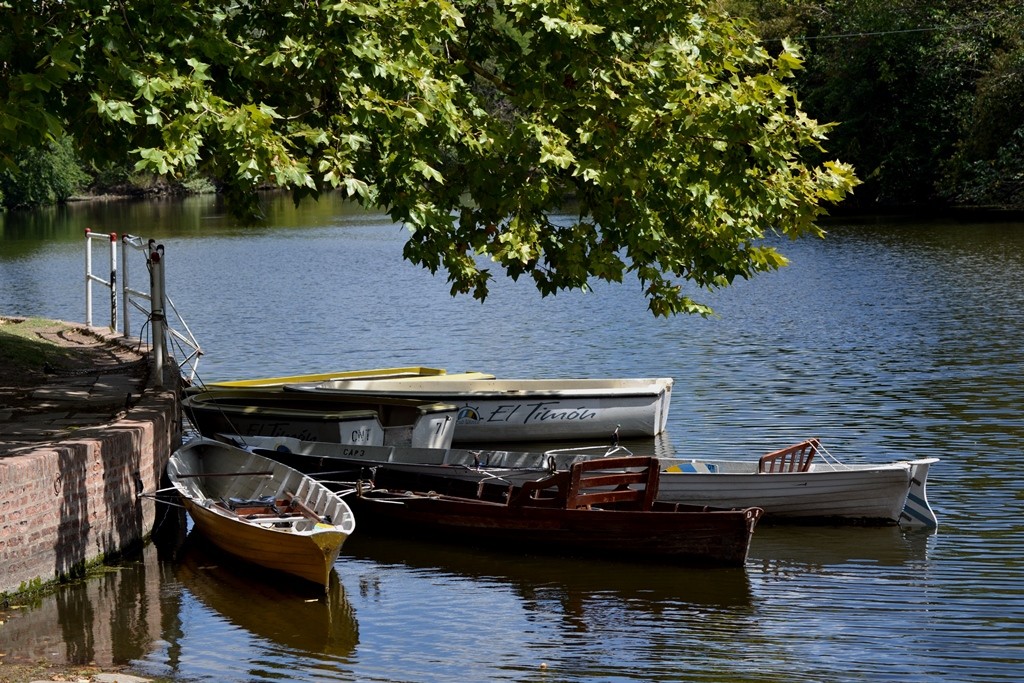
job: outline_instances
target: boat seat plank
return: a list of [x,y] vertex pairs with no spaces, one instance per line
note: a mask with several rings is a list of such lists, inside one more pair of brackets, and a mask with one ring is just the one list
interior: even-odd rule
[[520,487],[510,487],[508,502],[508,506],[521,506],[528,505],[534,507],[564,507],[568,488],[570,481],[570,472],[562,471],[539,480],[527,482]]
[[240,517],[274,516],[281,516],[281,511],[273,510],[266,506],[262,507],[250,507],[236,508],[232,511]]
[[265,514],[272,514],[276,516],[280,515],[281,511],[276,505],[266,504],[233,505],[217,500],[216,505],[221,508],[227,510],[240,517]]
[[[578,509],[608,504],[643,510],[651,510],[657,495],[659,471],[658,459],[649,457],[621,457],[596,459],[574,463],[569,471],[558,472],[541,480],[527,483],[510,493],[508,504],[512,506],[555,507],[569,509]],[[642,488],[631,488],[640,484]]]
[[811,463],[820,445],[819,439],[809,439],[792,446],[761,456],[758,463],[758,472],[766,474],[782,473],[805,472],[809,471]]
[[297,522],[306,520],[305,516],[297,515],[282,517],[255,515],[252,515],[241,518],[242,520],[256,524],[291,524]]
[[215,477],[229,477],[252,476],[271,476],[275,473],[271,470],[261,471],[252,471],[238,470],[240,471],[218,472],[180,473],[176,474],[179,479]]

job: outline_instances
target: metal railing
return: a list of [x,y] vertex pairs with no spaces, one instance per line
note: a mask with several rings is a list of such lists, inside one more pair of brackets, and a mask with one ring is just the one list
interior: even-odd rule
[[[85,321],[87,326],[93,327],[92,311],[93,295],[92,285],[95,282],[109,288],[110,293],[110,329],[113,333],[117,328],[117,302],[116,287],[117,253],[116,247],[117,237],[116,233],[103,234],[91,232],[87,227],[85,231],[86,242],[85,263],[86,306],[86,316]],[[109,258],[109,280],[105,280],[93,273],[92,242],[97,240],[108,240],[110,245]]]
[[[121,238],[121,261],[123,272],[120,282],[120,297],[122,301],[122,336],[132,338],[131,313],[133,309],[143,313],[146,320],[138,335],[141,340],[148,328],[153,352],[154,375],[159,387],[162,382],[164,366],[172,355],[168,348],[172,346],[181,352],[181,360],[177,363],[182,376],[190,383],[195,380],[198,363],[202,350],[187,324],[166,293],[164,273],[164,246],[151,239],[145,242],[139,237],[127,234]],[[110,330],[116,333],[118,325],[117,233],[97,234],[86,228],[86,325],[93,326],[93,308],[92,283],[98,283],[110,289]],[[109,281],[93,273],[92,242],[99,238],[110,241],[110,272]],[[148,291],[133,287],[129,277],[129,252],[144,252],[149,281]],[[167,310],[173,313],[172,323],[168,322]]]

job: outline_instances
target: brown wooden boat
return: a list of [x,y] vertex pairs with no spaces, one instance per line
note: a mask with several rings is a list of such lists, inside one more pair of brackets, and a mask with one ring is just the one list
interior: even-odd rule
[[420,538],[494,545],[519,550],[596,555],[612,559],[657,559],[683,563],[737,566],[745,564],[753,531],[762,513],[760,508],[720,510],[656,501],[659,477],[658,459],[649,457],[623,457],[579,462],[568,470],[509,489],[499,501],[388,487],[389,470],[380,468],[372,487],[367,487],[350,500],[364,531],[414,534]]
[[172,454],[167,465],[167,474],[199,532],[221,549],[239,558],[266,568],[298,577],[327,589],[332,568],[344,542],[355,528],[355,519],[349,506],[338,495],[310,477],[271,459],[219,442],[199,437],[190,441]]

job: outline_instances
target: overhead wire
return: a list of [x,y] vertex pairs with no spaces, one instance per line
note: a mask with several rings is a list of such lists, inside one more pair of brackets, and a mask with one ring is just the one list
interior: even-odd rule
[[[977,22],[972,24],[952,26],[939,26],[889,30],[883,31],[867,31],[832,34],[827,34],[812,36],[799,36],[791,39],[808,41],[838,39],[857,38],[916,33],[955,31],[962,31],[986,25],[986,22]],[[783,39],[770,39],[774,41]]]

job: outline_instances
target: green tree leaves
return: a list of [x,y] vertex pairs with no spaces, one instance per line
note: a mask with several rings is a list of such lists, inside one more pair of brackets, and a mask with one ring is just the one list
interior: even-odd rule
[[[711,289],[782,266],[785,259],[760,242],[766,234],[820,235],[814,223],[827,204],[840,201],[856,183],[850,168],[840,162],[809,164],[808,154],[820,155],[828,129],[804,115],[790,85],[802,57],[789,46],[771,56],[744,26],[710,11],[702,0],[594,3],[537,0],[465,1],[409,0],[326,3],[143,2],[114,6],[72,0],[62,3],[7,2],[0,14],[17,16],[15,37],[0,40],[0,80],[23,84],[0,107],[0,150],[16,148],[25,130],[36,143],[63,129],[77,136],[90,159],[134,158],[139,170],[182,177],[199,171],[213,175],[243,201],[265,182],[293,188],[299,196],[338,188],[358,201],[383,207],[410,229],[405,258],[448,277],[452,291],[485,298],[495,270],[514,278],[528,276],[543,294],[588,287],[591,277],[617,282],[637,277],[655,314],[707,313],[691,287]],[[556,224],[550,216],[571,203],[576,220]]]

